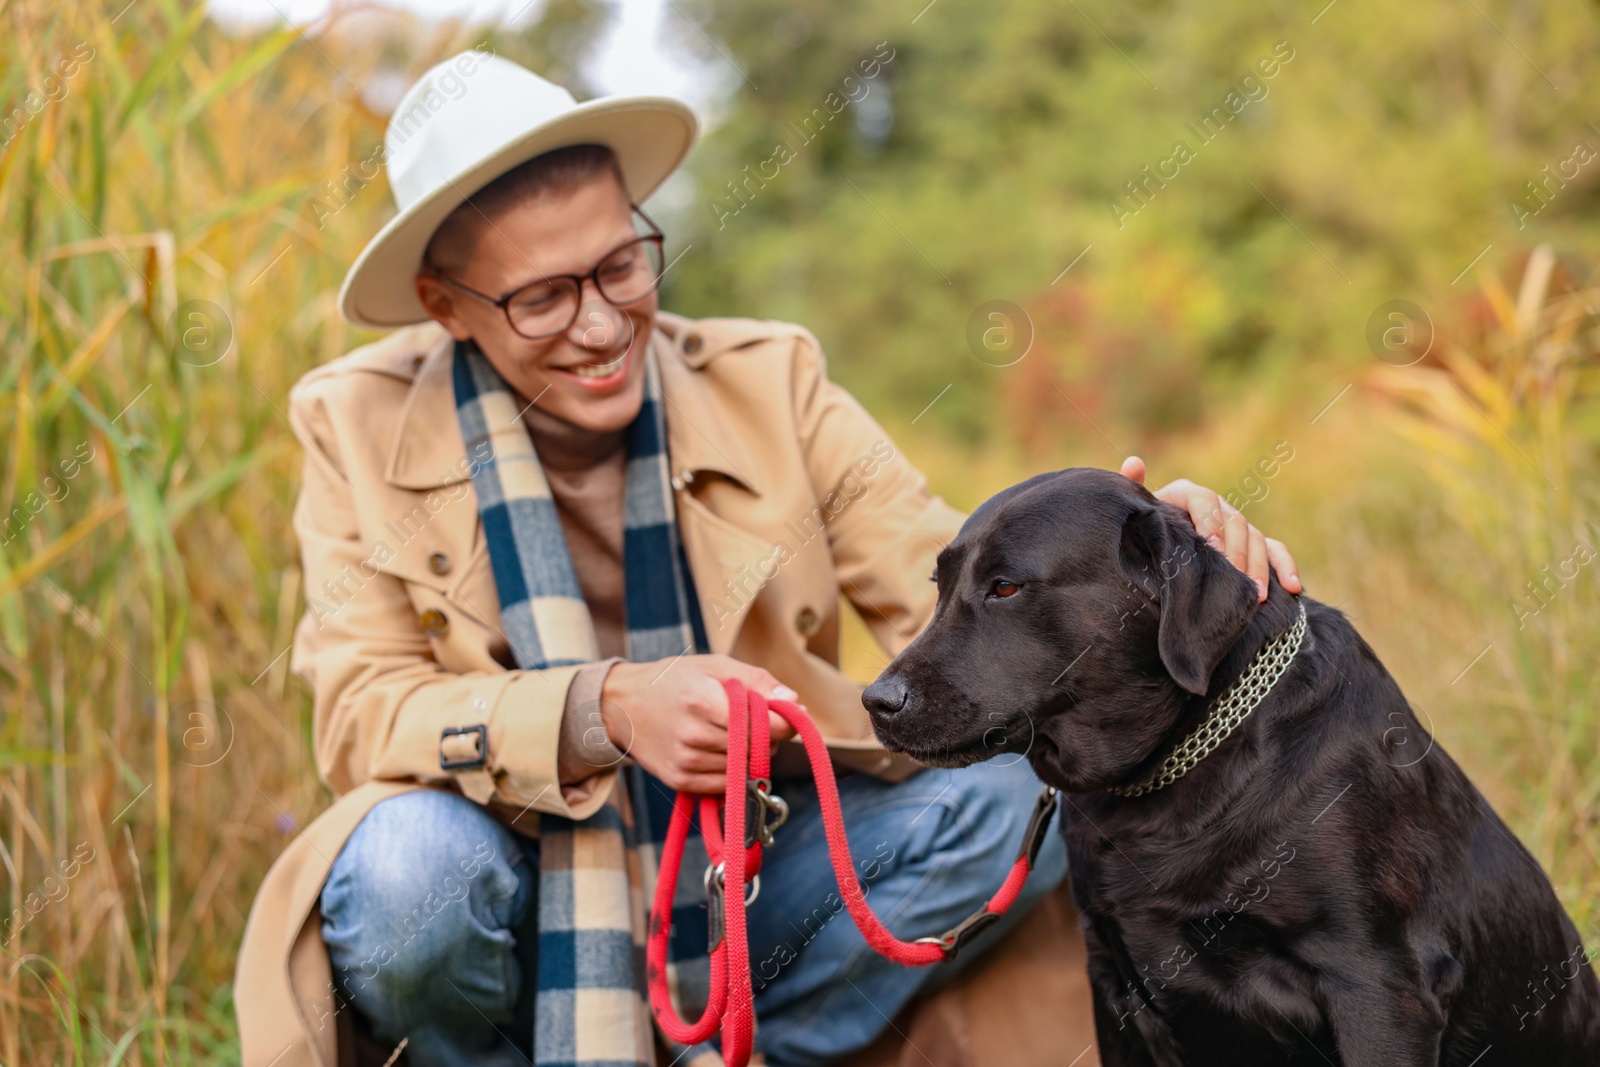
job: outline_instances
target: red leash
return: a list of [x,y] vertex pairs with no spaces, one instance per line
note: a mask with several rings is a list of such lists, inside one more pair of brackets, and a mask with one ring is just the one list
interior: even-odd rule
[[[1017,898],[1033,866],[1057,803],[1057,790],[1048,787],[1041,793],[1018,855],[1006,879],[984,907],[943,934],[909,942],[896,939],[879,921],[867,904],[851,859],[832,765],[822,736],[808,715],[796,703],[769,700],[732,679],[724,682],[730,703],[727,783],[720,818],[716,796],[677,793],[663,849],[649,928],[647,959],[650,1002],[663,1033],[685,1046],[707,1040],[720,1029],[725,1067],[745,1067],[750,1056],[755,1022],[746,925],[746,883],[753,883],[757,893],[762,849],[787,817],[787,805],[771,792],[769,709],[793,726],[802,741],[812,767],[831,861],[842,899],[869,946],[892,961],[908,966],[929,966],[955,957],[973,938],[999,920]],[[710,997],[701,1018],[692,1024],[680,1019],[671,1003],[666,970],[672,902],[697,795],[700,827],[710,861],[706,874],[709,916]]]

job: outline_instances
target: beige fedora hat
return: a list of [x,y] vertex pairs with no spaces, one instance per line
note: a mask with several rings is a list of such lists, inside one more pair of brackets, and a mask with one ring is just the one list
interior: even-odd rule
[[610,96],[579,104],[567,90],[502,57],[472,49],[442,61],[424,73],[399,102],[387,126],[383,156],[398,212],[363,249],[344,279],[337,302],[342,316],[356,325],[383,329],[413,324],[430,318],[415,294],[414,282],[426,246],[440,222],[478,189],[515,166],[551,149],[586,143],[606,144],[617,153],[628,194],[639,204],[684,160],[696,137],[699,125],[693,111],[680,100],[654,96]]

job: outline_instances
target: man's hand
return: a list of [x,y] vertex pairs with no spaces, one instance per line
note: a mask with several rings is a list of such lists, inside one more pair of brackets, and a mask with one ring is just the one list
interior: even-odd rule
[[[1239,510],[1226,502],[1215,492],[1185,479],[1179,479],[1151,492],[1159,499],[1185,509],[1202,537],[1254,580],[1258,588],[1258,601],[1265,601],[1268,595],[1269,565],[1287,592],[1297,594],[1303,591],[1293,559],[1281,541],[1266,537],[1243,517]],[[1138,456],[1129,456],[1122,464],[1120,473],[1141,484],[1145,484],[1146,465]]]
[[[600,700],[601,717],[610,740],[673,790],[718,794],[724,793],[728,746],[728,698],[721,681],[732,678],[770,698],[794,701],[797,695],[766,671],[721,655],[686,655],[673,660],[615,664],[607,674]],[[794,737],[795,730],[775,713],[768,713],[774,742]]]

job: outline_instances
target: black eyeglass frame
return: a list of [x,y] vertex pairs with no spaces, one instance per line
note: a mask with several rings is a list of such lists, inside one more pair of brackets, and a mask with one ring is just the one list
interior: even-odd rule
[[[665,267],[657,273],[651,287],[637,297],[625,303],[616,303],[606,293],[598,275],[601,266],[620,251],[633,245],[648,242],[656,244],[658,260],[664,264],[664,234],[654,221],[637,205],[630,202],[630,209],[641,217],[650,228],[650,232],[621,243],[604,254],[589,272],[582,274],[565,274],[545,276],[517,287],[497,298],[481,292],[450,276],[424,260],[423,270],[463,291],[500,309],[513,333],[528,340],[541,340],[560,335],[570,329],[581,311],[583,284],[586,280],[593,282],[595,290],[609,304],[620,309],[636,304],[658,290]],[[579,299],[573,306],[572,316],[561,328],[536,335],[529,335],[517,329],[508,307],[516,296],[533,286],[553,283],[569,278],[576,284]]]

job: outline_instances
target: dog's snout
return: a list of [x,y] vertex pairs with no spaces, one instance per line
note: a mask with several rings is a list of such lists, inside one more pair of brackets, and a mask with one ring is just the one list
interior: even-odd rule
[[906,705],[908,693],[906,685],[898,678],[885,676],[875,681],[863,692],[863,702],[871,714],[887,718],[898,714]]

